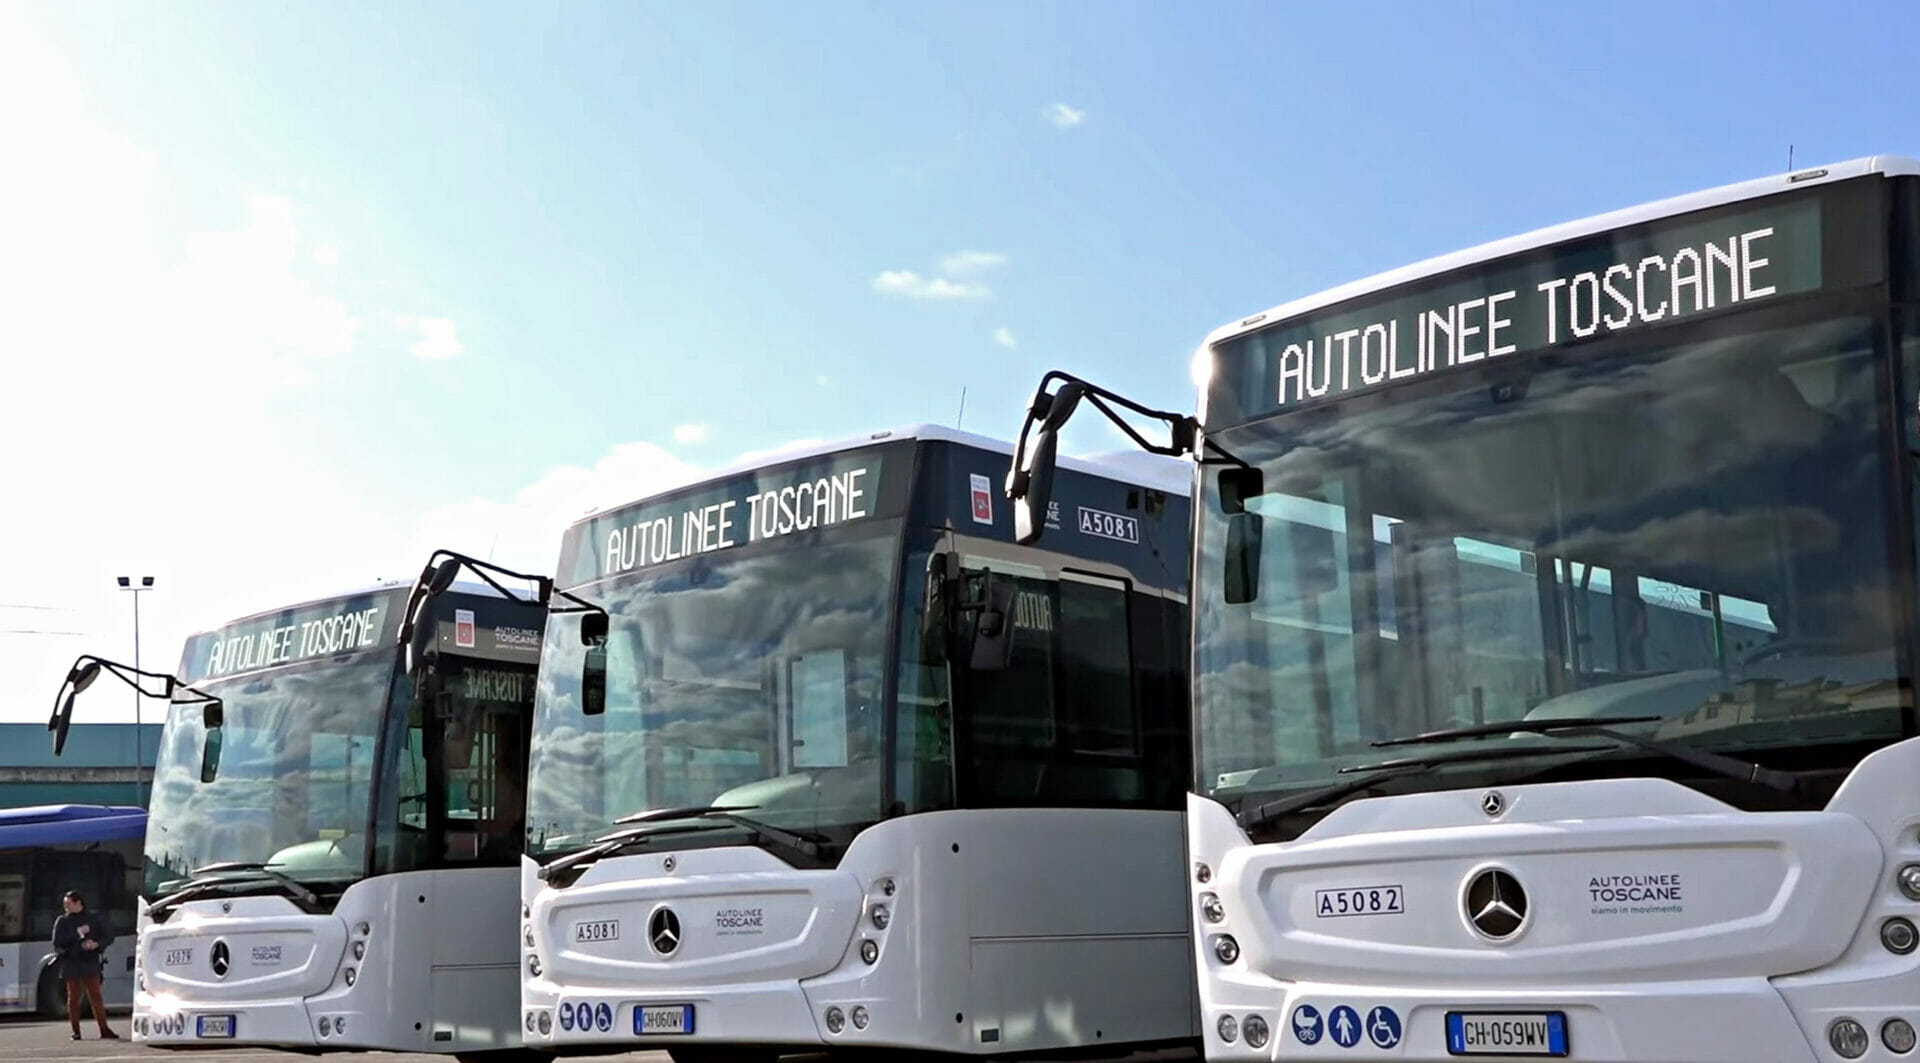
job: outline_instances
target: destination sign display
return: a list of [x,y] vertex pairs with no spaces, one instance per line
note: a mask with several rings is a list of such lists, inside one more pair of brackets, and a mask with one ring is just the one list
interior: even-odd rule
[[904,483],[911,470],[911,450],[895,446],[852,451],[785,467],[742,474],[721,483],[629,506],[577,525],[568,532],[561,551],[561,582],[566,587],[673,562],[685,558],[897,514],[904,509]]
[[181,678],[191,683],[382,647],[396,642],[406,587],[395,590],[332,600],[248,619],[191,637],[184,648]]
[[1304,316],[1218,344],[1207,421],[1216,425],[1350,395],[1452,369],[1519,357],[1568,342],[1596,338],[1820,289],[1823,282],[1822,201],[1815,197],[1772,201],[1705,220],[1603,236],[1493,262],[1461,279],[1408,292],[1395,288],[1355,307]]

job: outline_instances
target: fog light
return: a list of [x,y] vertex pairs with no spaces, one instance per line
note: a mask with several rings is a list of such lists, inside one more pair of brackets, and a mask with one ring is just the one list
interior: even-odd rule
[[886,929],[890,921],[890,913],[886,904],[874,904],[871,913],[871,920],[875,928],[882,930]]
[[547,1035],[551,1033],[552,1023],[550,1013],[543,1011],[538,1014],[538,1023],[539,1033],[543,1035]]
[[1237,961],[1240,954],[1240,950],[1236,940],[1231,935],[1223,935],[1215,939],[1214,950],[1217,958],[1224,964],[1231,964]]
[[1920,932],[1913,923],[1902,917],[1894,917],[1883,922],[1880,931],[1880,938],[1884,947],[1895,954],[1904,955],[1913,951],[1920,942]]
[[1236,1041],[1238,1036],[1238,1024],[1233,1015],[1221,1015],[1217,1023],[1217,1033],[1223,1042],[1232,1043]]
[[344,1036],[345,1032],[345,1016],[336,1016],[334,1019],[334,1031],[336,1036]]
[[1850,1018],[1843,1018],[1835,1021],[1828,1027],[1828,1039],[1833,1050],[1844,1058],[1853,1059],[1864,1055],[1870,1045],[1868,1032],[1860,1023]]
[[877,963],[879,955],[879,947],[876,942],[870,939],[866,939],[861,942],[860,949],[860,955],[864,962],[870,965]]
[[331,1028],[331,1023],[329,1017],[322,1016],[318,1021],[318,1032],[321,1037],[325,1037],[329,1035]]
[[350,966],[344,969],[343,976],[346,986],[351,987],[355,984],[357,973],[356,969]]
[[352,953],[356,961],[364,959],[366,949],[366,945],[364,941],[355,941],[352,945]]
[[1208,865],[1202,862],[1199,862],[1194,865],[1194,872],[1196,881],[1203,884],[1210,882],[1212,873]]
[[541,975],[543,969],[539,957],[535,954],[528,957],[527,964],[527,968],[530,975],[537,978]]
[[534,1032],[536,1025],[536,1012],[529,1011],[525,1017],[525,1028],[527,1032]]
[[1920,864],[1907,864],[1900,868],[1897,874],[1897,885],[1901,892],[1910,900],[1920,901]]
[[871,1018],[865,1006],[857,1005],[850,1012],[851,1020],[855,1028],[862,1030],[866,1029]]
[[1264,1020],[1259,1015],[1249,1015],[1244,1021],[1242,1026],[1246,1042],[1249,1047],[1258,1049],[1264,1046],[1268,1039],[1270,1031]]
[[831,1034],[838,1034],[843,1031],[845,1024],[845,1015],[839,1007],[835,1006],[828,1009],[825,1015],[826,1026]]
[[1203,916],[1208,922],[1215,923],[1222,922],[1224,918],[1224,907],[1215,893],[1208,892],[1200,894],[1200,903]]
[[1916,1044],[1916,1033],[1914,1027],[1903,1019],[1894,1018],[1886,1021],[1880,1029],[1881,1040],[1888,1049],[1897,1054],[1905,1054],[1912,1051]]

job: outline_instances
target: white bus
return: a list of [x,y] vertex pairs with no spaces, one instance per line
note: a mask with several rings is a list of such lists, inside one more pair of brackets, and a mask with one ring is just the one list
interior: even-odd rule
[[[451,554],[412,585],[393,583],[249,616],[187,638],[177,676],[137,672],[114,662],[82,657],[63,688],[79,692],[105,670],[172,702],[157,756],[148,820],[134,999],[134,1040],[162,1047],[269,1046],[306,1052],[384,1050],[451,1054],[465,1061],[525,1057],[518,1026],[517,865],[524,846],[525,767],[544,608],[483,576],[485,583],[453,582],[461,558]],[[53,723],[63,732],[73,704],[70,693]]]
[[64,1017],[66,998],[51,941],[53,923],[62,912],[62,896],[71,889],[80,892],[90,910],[107,919],[116,938],[102,961],[102,995],[109,1010],[128,1008],[132,1001],[135,918],[146,815],[139,807],[53,805],[0,809],[0,1013],[38,1013],[47,1017]]
[[789,454],[583,519],[565,534],[556,581],[576,604],[553,603],[543,658],[529,784],[529,850],[524,866],[524,1009],[527,1043],[561,1053],[666,1049],[675,1058],[770,1059],[779,1051],[871,1048],[997,1054],[1198,1040],[1180,859],[1182,807],[1189,769],[1184,664],[1187,507],[1185,466],[1120,472],[1084,461],[1061,462],[1055,539],[1046,551],[1014,545],[1012,518],[994,483],[1011,447],[980,437],[927,426]]
[[[1908,1058],[1920,1023],[1920,744],[1915,738],[1917,456],[1920,452],[1920,163],[1877,157],[1765,178],[1573,222],[1401,269],[1249,317],[1210,335],[1195,369],[1205,381],[1198,419],[1169,418],[1202,456],[1194,538],[1195,789],[1188,803],[1190,905],[1209,1059],[1311,1058],[1817,1061]],[[1066,415],[1056,393],[1035,403],[1055,426]]]

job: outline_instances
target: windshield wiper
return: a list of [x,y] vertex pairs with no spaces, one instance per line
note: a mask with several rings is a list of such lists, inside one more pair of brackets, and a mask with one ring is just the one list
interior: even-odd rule
[[614,832],[597,839],[591,846],[564,855],[536,869],[536,877],[544,881],[553,881],[556,876],[570,868],[592,863],[606,856],[647,843],[655,837],[670,834],[723,829],[723,825],[709,822],[677,826],[638,826]]
[[[1423,774],[1449,765],[1537,756],[1547,751],[1537,746],[1516,746],[1420,757],[1403,758],[1341,768],[1341,774],[1357,774],[1356,778],[1255,805],[1243,807],[1235,817],[1243,829],[1256,829],[1287,815],[1368,789],[1381,782],[1407,775]],[[1615,747],[1590,744],[1551,751],[1555,754],[1607,751]]]
[[1614,717],[1562,717],[1489,723],[1434,731],[1398,738],[1375,741],[1372,745],[1382,747],[1442,742],[1507,733],[1531,733],[1553,738],[1598,737],[1657,753],[1734,780],[1759,785],[1785,793],[1794,793],[1798,787],[1798,778],[1793,774],[1735,758],[1664,741],[1637,736],[1610,729],[1614,725],[1663,721],[1663,716],[1618,716]]
[[[297,880],[280,872],[272,870],[264,863],[235,861],[215,864],[193,869],[187,884],[149,904],[149,915],[159,918],[180,904],[199,896],[238,886],[258,886],[270,880],[309,911],[320,907],[320,899],[315,892]],[[231,872],[249,872],[263,877],[230,877]]]
[[646,811],[618,818],[614,822],[618,824],[684,818],[717,818],[753,831],[812,858],[818,858],[821,851],[816,837],[810,838],[736,813],[754,809],[760,806],[696,806],[685,808]]

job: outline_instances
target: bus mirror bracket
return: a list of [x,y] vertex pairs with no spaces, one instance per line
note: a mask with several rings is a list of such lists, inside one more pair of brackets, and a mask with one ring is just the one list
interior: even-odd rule
[[958,555],[945,551],[936,551],[929,556],[925,584],[920,627],[920,652],[922,661],[932,666],[947,663],[956,605],[955,598],[960,578]]

